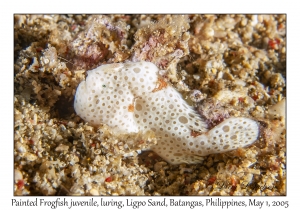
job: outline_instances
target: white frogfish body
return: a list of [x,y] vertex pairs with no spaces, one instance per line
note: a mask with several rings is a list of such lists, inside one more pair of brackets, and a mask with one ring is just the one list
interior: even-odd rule
[[74,106],[76,113],[86,121],[93,125],[105,124],[111,127],[114,131],[122,133],[132,133],[145,132],[152,129],[157,139],[157,144],[150,148],[163,158],[172,164],[187,163],[196,163],[201,162],[203,156],[215,153],[219,153],[228,151],[249,145],[257,139],[259,131],[258,124],[254,121],[250,119],[241,117],[237,118],[229,118],[209,131],[207,131],[205,123],[200,117],[183,99],[180,94],[170,85],[165,82],[158,74],[159,69],[153,63],[141,61],[143,62],[116,64],[111,64],[103,65],[93,70],[89,71],[86,80],[81,82],[78,87],[76,92]]

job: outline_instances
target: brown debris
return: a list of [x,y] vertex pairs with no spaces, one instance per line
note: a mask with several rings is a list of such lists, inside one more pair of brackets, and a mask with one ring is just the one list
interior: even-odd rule
[[166,83],[165,80],[162,78],[158,78],[157,84],[158,82],[158,87],[153,90],[152,91],[152,92],[156,92],[161,90],[167,87],[168,83],[167,85],[167,81]]
[[132,104],[131,103],[128,107],[128,111],[131,112],[135,111],[134,110],[134,105]]

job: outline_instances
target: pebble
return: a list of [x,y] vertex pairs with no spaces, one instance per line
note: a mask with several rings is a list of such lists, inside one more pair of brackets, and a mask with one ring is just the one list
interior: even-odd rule
[[94,196],[100,195],[99,194],[98,190],[97,190],[93,188],[90,190],[90,194]]
[[14,180],[16,181],[24,179],[23,178],[23,176],[20,170],[19,169],[15,169],[14,172]]

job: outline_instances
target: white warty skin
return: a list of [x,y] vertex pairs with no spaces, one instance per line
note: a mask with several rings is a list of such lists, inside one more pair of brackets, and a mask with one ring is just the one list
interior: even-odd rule
[[[172,164],[189,163],[200,163],[204,156],[215,153],[221,153],[250,145],[257,139],[259,132],[258,124],[254,121],[245,117],[229,118],[209,131],[207,131],[205,124],[198,114],[183,100],[181,96],[172,86],[167,84],[158,74],[159,69],[151,62],[138,62],[111,64],[103,65],[93,70],[87,72],[88,74],[86,81],[82,81],[79,85],[76,92],[74,106],[76,113],[86,121],[95,126],[105,124],[111,127],[113,131],[120,133],[132,133],[145,132],[152,129],[157,139],[157,144],[150,148],[167,161]],[[201,133],[201,135],[195,135]]]

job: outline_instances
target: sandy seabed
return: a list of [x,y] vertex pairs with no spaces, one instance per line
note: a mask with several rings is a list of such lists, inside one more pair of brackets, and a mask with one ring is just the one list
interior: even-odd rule
[[[286,59],[286,15],[15,15],[14,20],[14,166],[14,195],[286,195],[286,139],[285,135]],[[85,79],[86,72],[103,64],[148,60],[167,72],[165,79],[184,96],[187,102],[195,108],[211,128],[231,116],[240,116],[252,118],[260,124],[260,136],[253,145],[225,153],[206,156],[202,163],[171,165],[151,151],[137,152],[153,143],[133,134],[114,135],[106,125],[94,127],[83,121],[75,112],[73,107],[75,91],[79,83]]]

